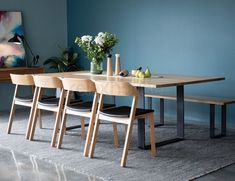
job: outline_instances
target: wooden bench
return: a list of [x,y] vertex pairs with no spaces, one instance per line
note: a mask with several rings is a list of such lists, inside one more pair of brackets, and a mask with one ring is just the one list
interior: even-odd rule
[[[196,96],[184,96],[184,101],[186,102],[190,102],[206,104],[210,105],[210,137],[213,138],[224,136],[226,136],[226,105],[229,104],[235,103],[235,99],[225,98],[208,97]],[[174,95],[158,94],[154,94],[146,93],[145,96],[148,100],[148,108],[152,109],[152,98],[155,98],[160,99],[160,124],[159,124],[156,126],[163,125],[164,125],[164,100],[176,100],[176,96]],[[221,133],[217,135],[215,135],[215,107],[216,105],[221,106]]]

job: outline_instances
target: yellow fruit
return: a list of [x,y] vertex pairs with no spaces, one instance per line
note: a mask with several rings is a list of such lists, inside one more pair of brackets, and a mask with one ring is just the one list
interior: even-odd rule
[[138,70],[135,72],[135,76],[138,77],[138,73],[139,75],[140,70]]
[[145,73],[141,71],[138,75],[139,78],[145,78]]

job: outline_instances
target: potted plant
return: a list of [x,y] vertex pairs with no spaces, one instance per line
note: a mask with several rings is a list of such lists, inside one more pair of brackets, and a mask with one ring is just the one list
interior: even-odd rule
[[[59,57],[54,56],[49,58],[48,59],[44,61],[43,65],[49,65],[49,68],[54,69],[58,72],[66,72],[79,70],[79,68],[77,64],[77,62],[79,58],[79,54],[75,52],[74,52],[73,48],[62,48],[58,46],[60,50],[61,54]],[[59,97],[61,89],[57,89],[56,92],[56,97]],[[76,93],[74,96],[78,99],[79,99],[79,97]]]
[[98,35],[93,38],[93,37],[89,35],[85,35],[81,37],[76,37],[75,42],[86,54],[88,59],[91,61],[91,65],[90,72],[94,74],[101,74],[103,70],[102,65],[102,63],[106,56],[111,57],[112,47],[113,49],[114,45],[118,42],[118,39],[116,35],[108,32],[99,32]]
[[79,70],[79,68],[77,64],[77,62],[79,58],[79,54],[75,52],[74,52],[73,48],[63,48],[59,47],[60,51],[61,51],[61,55],[58,57],[54,56],[47,59],[43,64],[44,65],[49,65],[49,68],[58,70],[56,71],[58,72],[66,72]]

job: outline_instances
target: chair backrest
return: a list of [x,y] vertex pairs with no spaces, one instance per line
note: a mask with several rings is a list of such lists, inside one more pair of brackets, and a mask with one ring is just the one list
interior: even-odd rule
[[43,88],[63,88],[62,82],[60,78],[50,76],[38,75],[34,75],[33,77],[35,84],[35,86]]
[[137,96],[138,94],[137,89],[129,83],[128,82],[124,82],[106,81],[97,81],[95,82],[96,86],[96,89],[99,94],[109,95],[114,96]]
[[95,83],[93,81],[86,79],[69,78],[64,78],[62,79],[63,87],[66,90],[72,91],[85,92],[96,92],[96,90]]
[[30,86],[34,85],[33,75],[32,77],[32,75],[18,74],[10,74],[11,79],[13,84],[20,85]]

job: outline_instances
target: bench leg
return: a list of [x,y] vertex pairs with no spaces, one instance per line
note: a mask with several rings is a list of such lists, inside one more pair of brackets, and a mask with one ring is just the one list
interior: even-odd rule
[[226,136],[226,105],[222,105],[221,108],[221,134],[215,135],[215,130],[214,132],[215,128],[215,105],[210,104],[210,138],[220,138],[222,136]]
[[148,102],[148,109],[152,109],[152,97],[149,97],[147,98]]
[[215,105],[211,104],[210,105],[210,138],[214,138],[215,136],[214,130],[215,128]]
[[226,105],[222,105],[221,108],[221,134],[222,136],[226,136]]

